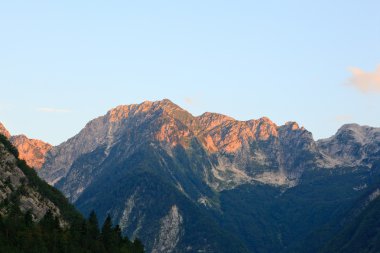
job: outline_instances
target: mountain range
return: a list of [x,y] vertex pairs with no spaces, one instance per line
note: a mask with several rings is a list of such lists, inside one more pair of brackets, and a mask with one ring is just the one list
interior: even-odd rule
[[[0,132],[9,137],[29,165],[36,168],[39,176],[58,189],[86,216],[94,209],[102,221],[109,214],[114,224],[118,224],[124,234],[131,238],[141,238],[148,252],[349,252],[377,252],[380,235],[377,230],[364,229],[362,223],[366,224],[380,213],[378,206],[380,188],[380,128],[350,124],[342,126],[335,135],[327,139],[315,141],[311,133],[293,121],[279,126],[266,117],[257,120],[239,121],[224,115],[209,112],[196,117],[170,101],[166,100],[119,106],[91,121],[76,135],[58,146],[54,146],[22,136],[11,136],[1,124]],[[362,245],[363,240],[372,243]]]

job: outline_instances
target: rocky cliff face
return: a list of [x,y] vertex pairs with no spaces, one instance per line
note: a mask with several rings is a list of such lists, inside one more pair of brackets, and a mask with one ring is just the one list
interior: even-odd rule
[[2,134],[9,139],[14,146],[18,149],[20,159],[25,160],[28,165],[29,166],[35,169],[40,169],[45,162],[45,157],[52,147],[53,146],[49,144],[40,140],[34,139],[30,139],[24,135],[16,135],[12,136],[2,123],[0,123],[0,134]]
[[36,169],[40,169],[45,162],[45,157],[47,153],[53,146],[40,140],[32,139],[27,138],[25,135],[17,135],[10,137],[10,140],[14,146],[18,149],[19,153],[19,158],[26,161],[29,166]]
[[145,102],[139,105],[120,106],[110,111],[105,115],[89,122],[79,134],[59,146],[53,148],[48,154],[47,161],[39,174],[47,181],[54,184],[67,175],[77,159],[100,148],[105,149],[98,163],[106,159],[114,146],[122,140],[127,142],[124,157],[132,154],[134,150],[144,143],[154,143],[159,145],[171,155],[175,147],[181,146],[190,151],[192,143],[196,143],[209,157],[207,166],[211,165],[211,170],[203,172],[204,181],[216,189],[221,190],[249,182],[258,181],[278,185],[294,185],[299,177],[305,164],[299,164],[301,158],[308,157],[308,161],[303,158],[303,162],[313,162],[313,156],[317,154],[317,148],[313,140],[311,133],[294,123],[288,123],[283,126],[277,126],[267,118],[247,121],[237,121],[227,116],[210,113],[206,113],[198,117],[194,117],[168,100],[154,102]]

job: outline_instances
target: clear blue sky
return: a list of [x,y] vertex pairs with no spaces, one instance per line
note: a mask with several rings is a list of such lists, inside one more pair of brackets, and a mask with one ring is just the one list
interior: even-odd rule
[[[268,117],[278,124],[295,121],[312,131],[316,139],[332,135],[344,123],[353,122],[380,127],[380,85],[378,79],[380,74],[375,71],[380,62],[380,1],[335,0],[331,1],[239,1],[208,0],[180,1],[24,1],[13,0],[0,2],[0,119],[13,134],[25,133],[32,138],[38,138],[56,145],[77,133],[90,120],[105,113],[114,106],[168,98],[195,115],[208,111],[223,113],[240,120]],[[355,67],[363,76],[355,77],[351,67]],[[372,89],[365,89],[366,82],[371,84]]]

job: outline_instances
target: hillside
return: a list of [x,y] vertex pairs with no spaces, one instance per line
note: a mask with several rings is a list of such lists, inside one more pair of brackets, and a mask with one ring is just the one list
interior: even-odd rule
[[100,233],[95,213],[91,214],[89,220],[84,220],[81,216],[59,191],[39,179],[35,171],[26,165],[25,161],[18,159],[18,151],[4,135],[0,134],[0,252],[80,252],[143,252],[142,244],[137,240],[133,243],[122,236],[118,227],[113,226],[110,219],[106,219]]

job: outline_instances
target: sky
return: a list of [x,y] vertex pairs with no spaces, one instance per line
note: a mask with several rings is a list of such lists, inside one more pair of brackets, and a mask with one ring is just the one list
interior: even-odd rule
[[380,7],[380,0],[290,1],[197,0],[189,1],[111,1],[27,1],[0,1],[0,120],[12,134],[25,134],[31,138],[41,139],[56,145],[75,135],[93,118],[103,115],[110,109],[118,105],[140,103],[146,100],[154,101],[168,98],[194,115],[199,115],[206,111],[222,113],[240,120],[256,119],[265,116],[280,126],[288,121],[295,121],[313,133],[315,139],[325,138],[334,134],[341,125],[354,122],[359,124],[380,127]]

